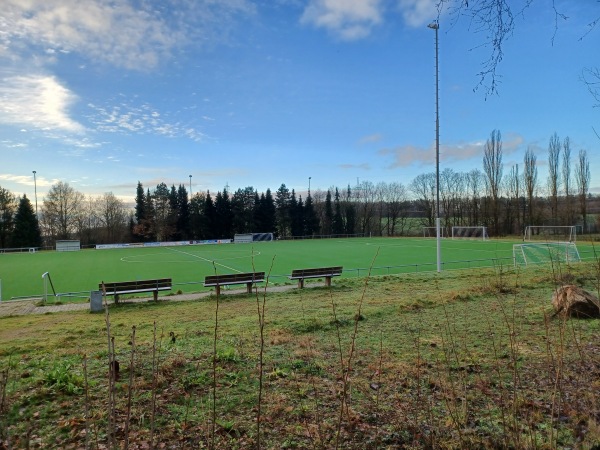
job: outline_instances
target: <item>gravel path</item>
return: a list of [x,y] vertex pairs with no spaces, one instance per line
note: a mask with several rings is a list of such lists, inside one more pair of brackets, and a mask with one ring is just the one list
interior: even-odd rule
[[[89,302],[81,303],[68,303],[57,305],[50,304],[39,307],[40,299],[35,299],[29,299],[5,301],[0,302],[0,317],[19,316],[31,314],[38,314],[55,313],[73,311],[82,311],[89,310],[90,306]],[[177,294],[166,296],[159,296],[159,301],[189,301],[196,300],[214,295],[214,291],[206,292]],[[297,289],[297,285],[284,285],[280,286],[271,286],[267,287],[267,292],[283,292],[293,289]],[[245,289],[222,289],[221,295],[243,294],[247,291]],[[121,302],[132,303],[138,303],[151,301],[153,297],[143,298],[122,299]],[[323,283],[311,283],[305,285],[305,288],[319,287],[326,285]],[[259,293],[262,293],[264,288],[259,287]],[[108,304],[113,304],[112,298]]]

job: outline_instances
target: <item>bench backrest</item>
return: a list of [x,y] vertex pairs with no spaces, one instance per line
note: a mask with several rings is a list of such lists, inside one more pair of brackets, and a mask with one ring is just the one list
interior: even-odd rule
[[141,292],[146,291],[172,289],[172,282],[171,278],[164,278],[162,279],[129,281],[123,282],[109,282],[99,283],[100,290],[104,287],[107,293],[137,291]]
[[222,284],[230,284],[253,283],[260,282],[264,281],[265,277],[265,272],[252,272],[248,273],[240,273],[232,274],[214,275],[206,276],[204,284],[206,286]]
[[296,269],[292,271],[291,277],[293,278],[312,277],[339,276],[342,274],[343,266],[333,266],[335,267],[312,268],[300,269]]

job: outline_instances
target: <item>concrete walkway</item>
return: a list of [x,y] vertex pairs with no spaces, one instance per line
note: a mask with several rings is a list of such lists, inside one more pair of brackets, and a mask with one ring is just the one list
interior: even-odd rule
[[[39,306],[42,301],[38,298],[35,299],[30,299],[3,301],[0,304],[0,317],[19,316],[31,314],[37,314],[56,313],[72,311],[90,311],[90,302],[66,303],[54,306],[50,300],[47,305]],[[190,301],[208,297],[214,295],[214,291],[182,294],[177,294],[165,296],[159,296],[159,301]],[[267,292],[281,292],[293,289],[297,289],[297,285],[284,285],[280,286],[271,286],[267,287]],[[137,297],[135,298],[121,299],[120,303],[139,303],[151,301],[152,297],[143,298]],[[246,294],[246,289],[223,289],[220,295]],[[311,283],[305,285],[305,288],[320,287],[324,286],[324,283]],[[258,287],[258,292],[260,296],[264,291],[264,287]],[[113,305],[112,296],[109,301],[109,305]]]

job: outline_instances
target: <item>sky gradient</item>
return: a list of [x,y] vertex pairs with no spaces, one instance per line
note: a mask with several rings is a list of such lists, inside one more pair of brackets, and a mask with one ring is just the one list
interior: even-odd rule
[[[416,175],[435,171],[435,32],[426,26],[437,17],[436,0],[174,0],[163,1],[109,0],[3,0],[0,12],[0,186],[33,199],[35,170],[39,202],[52,184],[62,180],[84,194],[99,195],[110,192],[131,203],[138,180],[150,190],[160,183],[191,186],[192,193],[254,186],[260,193],[269,188],[274,191],[283,183],[300,194],[306,192],[310,176],[312,189],[342,188],[360,181],[409,183]],[[516,29],[504,47],[497,94],[489,94],[478,75],[491,52],[486,35],[468,17],[442,12],[439,31],[440,103],[440,167],[461,171],[482,168],[483,146],[494,128],[502,132],[505,175],[515,163],[522,168],[524,151],[531,146],[537,157],[541,187],[546,185],[547,148],[551,134],[570,138],[573,159],[581,149],[587,150],[592,176],[590,192],[600,193],[600,137],[600,112],[582,79],[582,70],[596,66],[600,31],[588,25],[600,15],[599,3],[556,1],[557,9],[569,19],[558,18],[549,3],[537,0],[515,19]]]

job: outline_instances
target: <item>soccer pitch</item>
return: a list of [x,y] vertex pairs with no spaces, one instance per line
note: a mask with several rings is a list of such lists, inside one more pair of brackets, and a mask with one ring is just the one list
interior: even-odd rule
[[[58,294],[77,293],[84,297],[92,290],[97,290],[99,282],[127,281],[160,278],[173,278],[173,291],[194,292],[205,290],[202,284],[206,275],[262,271],[269,275],[269,283],[281,284],[289,281],[287,276],[294,269],[343,265],[345,277],[366,276],[371,268],[371,275],[378,275],[436,271],[436,240],[421,238],[354,238],[314,240],[260,242],[249,244],[214,244],[171,247],[145,247],[67,252],[10,253],[0,254],[0,276],[3,300],[20,297],[41,296],[44,292],[43,274],[48,271],[55,289]],[[477,240],[459,240],[441,239],[443,270],[493,266],[498,263],[512,266],[512,246],[515,241]],[[48,294],[53,293],[48,284]]]

